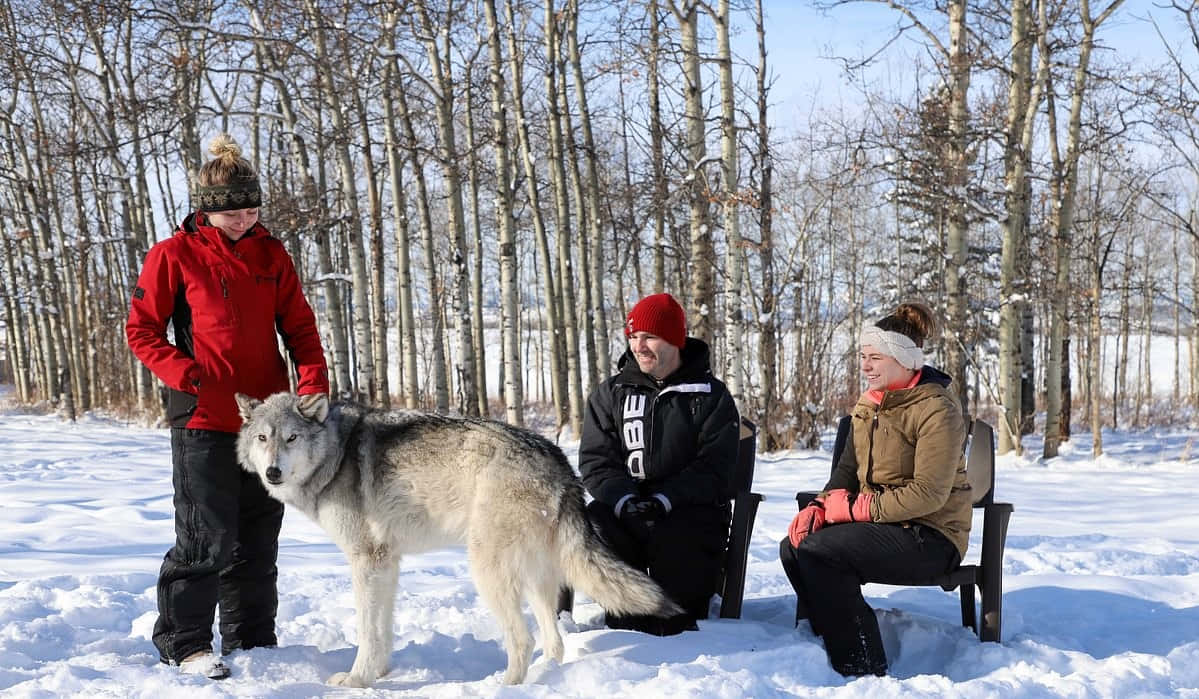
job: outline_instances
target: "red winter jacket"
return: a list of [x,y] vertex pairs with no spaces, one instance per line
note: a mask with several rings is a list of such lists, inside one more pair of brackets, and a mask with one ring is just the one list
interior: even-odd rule
[[[233,395],[238,392],[260,399],[290,388],[285,363],[278,350],[277,331],[299,371],[298,394],[328,392],[327,369],[313,312],[305,299],[292,260],[281,243],[258,223],[234,244],[199,211],[186,218],[172,238],[158,243],[149,250],[134,292],[125,331],[131,351],[168,386],[167,416],[173,426],[237,433],[242,423]],[[174,326],[174,344],[167,340],[168,321]]]

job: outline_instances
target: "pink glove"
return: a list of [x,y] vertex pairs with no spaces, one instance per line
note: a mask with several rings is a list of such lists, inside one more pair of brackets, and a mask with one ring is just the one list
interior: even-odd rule
[[825,510],[819,501],[814,501],[796,514],[789,528],[788,533],[791,545],[797,549],[805,537],[821,528],[825,522]]
[[832,524],[852,522],[868,522],[872,521],[870,508],[873,496],[869,493],[853,492],[843,489],[835,489],[828,492],[824,497],[825,519],[828,524]]

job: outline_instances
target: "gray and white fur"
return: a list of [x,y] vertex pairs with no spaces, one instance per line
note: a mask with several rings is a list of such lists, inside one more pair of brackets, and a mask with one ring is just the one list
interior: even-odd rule
[[347,403],[319,404],[303,412],[295,395],[282,393],[261,401],[238,395],[237,400],[244,421],[238,440],[238,458],[244,468],[260,477],[270,495],[298,509],[322,526],[350,560],[360,645],[351,670],[329,677],[329,684],[365,688],[387,672],[393,644],[393,610],[401,555],[464,544],[477,590],[501,622],[508,662],[503,681],[512,685],[525,680],[534,642],[522,614],[521,601],[527,598],[539,626],[543,655],[561,663],[564,648],[557,624],[557,598],[560,588],[570,584],[614,613],[670,615],[681,611],[647,575],[628,566],[603,545],[586,520],[581,486],[561,449],[540,435],[499,422],[402,411],[382,412]]

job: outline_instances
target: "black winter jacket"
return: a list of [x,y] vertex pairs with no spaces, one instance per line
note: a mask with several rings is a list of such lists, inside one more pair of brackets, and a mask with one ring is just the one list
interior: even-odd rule
[[579,468],[585,486],[595,499],[614,507],[629,495],[664,496],[671,507],[696,504],[720,504],[730,499],[739,439],[739,413],[725,385],[711,375],[708,345],[697,338],[686,338],[679,369],[660,382],[641,371],[628,349],[618,362],[619,373],[599,385],[589,397],[579,451]]

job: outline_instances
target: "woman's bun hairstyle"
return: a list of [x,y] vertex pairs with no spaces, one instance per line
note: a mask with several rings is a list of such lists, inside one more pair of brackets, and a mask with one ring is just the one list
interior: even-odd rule
[[877,322],[876,326],[884,330],[898,332],[912,339],[916,346],[922,348],[926,339],[934,334],[936,326],[931,310],[924,304],[916,302],[908,302],[899,305],[891,314]]
[[212,139],[209,145],[209,153],[216,158],[222,159],[235,162],[241,155],[241,148],[229,133],[222,133]]

